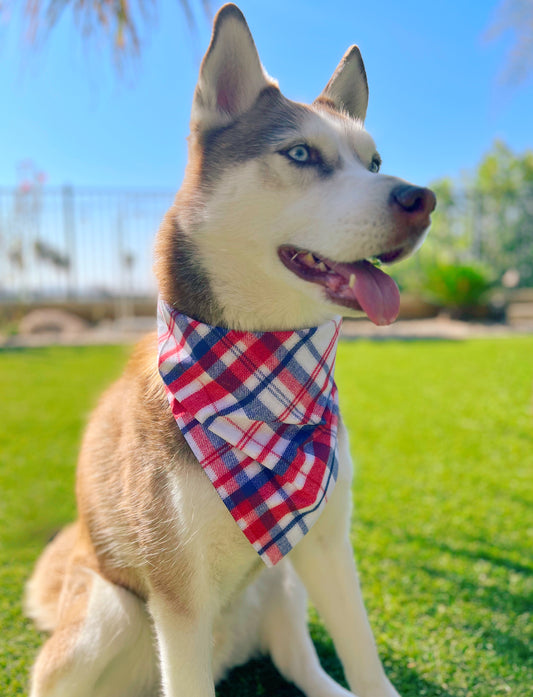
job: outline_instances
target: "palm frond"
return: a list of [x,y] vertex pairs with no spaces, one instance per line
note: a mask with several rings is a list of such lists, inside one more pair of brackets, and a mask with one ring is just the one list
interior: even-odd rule
[[[143,41],[157,17],[157,0],[25,0],[23,13],[26,39],[32,44],[36,45],[43,41],[65,13],[70,11],[83,38],[87,40],[94,38],[103,39],[111,48],[118,66],[123,65],[127,60],[140,54]],[[184,14],[190,32],[196,32],[198,11],[207,16],[211,13],[211,0],[177,0]]]
[[503,0],[497,9],[494,19],[485,35],[488,40],[495,40],[510,33],[514,35],[512,45],[507,56],[506,62],[500,74],[500,78],[503,83],[515,88],[524,83],[533,76],[533,0]]

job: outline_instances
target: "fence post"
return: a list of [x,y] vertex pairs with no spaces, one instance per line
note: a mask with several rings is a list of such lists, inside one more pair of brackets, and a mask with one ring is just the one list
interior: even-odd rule
[[76,240],[75,221],[74,198],[74,190],[72,186],[65,184],[62,188],[63,231],[69,261],[67,287],[67,298],[71,301],[75,296],[75,266]]
[[118,273],[119,284],[118,293],[118,304],[117,318],[124,326],[124,322],[132,316],[126,280],[125,264],[124,264],[126,252],[125,251],[123,222],[124,212],[123,201],[120,201],[117,213],[117,227],[116,225],[117,239]]

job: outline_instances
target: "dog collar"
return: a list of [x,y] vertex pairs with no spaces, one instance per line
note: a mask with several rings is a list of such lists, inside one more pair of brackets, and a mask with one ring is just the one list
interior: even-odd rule
[[158,305],[159,370],[164,381],[170,406],[177,424],[194,454],[234,519],[267,566],[272,566],[291,550],[317,520],[334,487],[338,469],[337,442],[338,404],[334,373],[336,350],[341,321],[338,317],[314,328],[293,331],[253,332],[229,330],[199,322],[177,311],[160,299]]

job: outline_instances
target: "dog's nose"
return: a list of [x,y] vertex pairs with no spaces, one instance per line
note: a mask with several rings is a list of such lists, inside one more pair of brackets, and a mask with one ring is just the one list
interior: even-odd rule
[[390,196],[390,204],[397,209],[399,208],[401,213],[407,216],[412,223],[425,226],[429,225],[429,216],[436,206],[436,196],[430,189],[426,188],[418,187],[408,184],[401,184],[392,189]]

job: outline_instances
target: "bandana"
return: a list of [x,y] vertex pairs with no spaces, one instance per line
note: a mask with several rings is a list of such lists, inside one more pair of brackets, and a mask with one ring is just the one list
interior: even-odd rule
[[338,404],[334,373],[335,356],[341,321],[340,316],[318,327],[293,331],[255,332],[229,330],[204,324],[178,312],[160,299],[158,306],[159,370],[165,384],[171,409],[179,428],[231,515],[267,566],[272,566],[291,550],[317,520],[334,487],[338,469],[337,440]]

